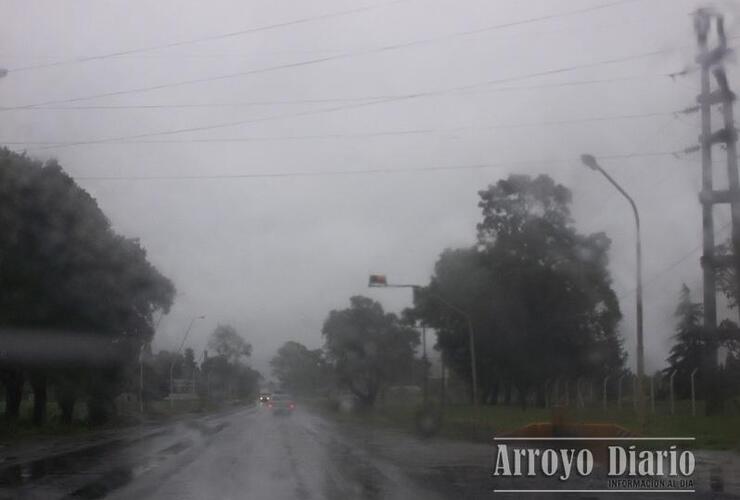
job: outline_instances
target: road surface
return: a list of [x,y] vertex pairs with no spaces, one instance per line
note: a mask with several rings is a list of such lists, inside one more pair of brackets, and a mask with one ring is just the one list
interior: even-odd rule
[[[7,456],[0,463],[0,499],[91,499],[96,498],[197,500],[264,499],[412,499],[543,498],[541,494],[518,495],[493,493],[494,488],[532,488],[538,486],[530,479],[507,483],[491,477],[493,450],[491,445],[441,440],[423,440],[399,432],[339,423],[303,409],[288,417],[272,416],[266,408],[238,408],[228,413],[197,418],[165,426],[146,427],[124,433],[119,439],[107,440],[95,445],[33,459]],[[706,474],[703,470],[697,479],[701,498],[740,498],[735,494],[712,495],[708,491]],[[557,494],[546,498],[611,498],[601,494]],[[726,480],[735,492],[740,488],[734,475],[730,474]],[[587,488],[589,484],[575,482],[570,487]],[[662,498],[652,493],[648,498]]]

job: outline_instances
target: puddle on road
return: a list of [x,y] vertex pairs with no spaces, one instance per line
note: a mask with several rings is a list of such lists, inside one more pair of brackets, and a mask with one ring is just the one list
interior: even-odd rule
[[[117,454],[126,448],[145,439],[165,434],[165,431],[149,434],[146,438],[126,439],[118,439],[77,450],[23,463],[0,467],[0,488],[14,489],[23,487],[48,477],[77,477],[94,476],[94,480],[86,482],[64,498],[71,499],[94,499],[101,498],[116,489],[123,487],[139,476],[155,468],[171,456],[176,455],[193,446],[194,441],[190,439],[180,440],[148,457],[141,456],[125,462],[130,462],[99,472],[89,471],[95,466],[109,460],[111,456],[119,458]],[[197,430],[203,436],[211,436],[223,430],[228,424],[220,423],[211,427],[204,425],[188,425],[189,428]]]
[[126,440],[118,439],[83,449],[41,459],[8,466],[0,468],[0,487],[18,487],[40,479],[48,475],[69,475],[77,473],[76,471],[83,470],[88,466],[98,463],[100,458],[106,454],[111,453],[121,448]]

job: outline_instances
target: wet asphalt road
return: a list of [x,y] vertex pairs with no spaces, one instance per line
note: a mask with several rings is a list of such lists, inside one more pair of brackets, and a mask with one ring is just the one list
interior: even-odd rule
[[435,494],[410,480],[395,466],[375,459],[338,432],[330,422],[313,414],[299,410],[289,416],[273,416],[268,410],[259,408],[254,411],[237,413],[220,422],[224,427],[208,439],[202,441],[160,470],[140,477],[116,494],[113,498],[150,498],[179,500],[194,499],[346,499],[350,498],[375,499],[438,498]]
[[[531,477],[512,482],[491,477],[493,450],[491,445],[433,439],[424,440],[395,431],[339,423],[303,409],[288,417],[273,416],[266,408],[239,408],[228,413],[197,418],[157,427],[142,427],[96,445],[41,458],[0,462],[0,499],[87,499],[102,498],[125,499],[204,499],[301,499],[414,499],[543,498],[542,494],[493,494],[494,488],[563,487],[552,483],[534,484]],[[697,475],[697,485],[702,492],[691,498],[738,498],[740,461],[734,453],[726,477],[735,493],[717,495],[708,492],[708,476],[705,471]],[[624,498],[617,494],[547,494],[545,498]],[[569,483],[574,488],[603,487],[603,481],[594,478],[593,484]],[[674,495],[638,494],[630,498],[670,498]]]
[[368,449],[364,433],[349,436],[329,420],[300,409],[290,416],[274,416],[265,408],[249,408],[223,415],[198,419],[78,451],[0,468],[0,499],[114,498],[157,499],[381,499],[442,498],[431,489],[404,473],[399,466],[373,455]]

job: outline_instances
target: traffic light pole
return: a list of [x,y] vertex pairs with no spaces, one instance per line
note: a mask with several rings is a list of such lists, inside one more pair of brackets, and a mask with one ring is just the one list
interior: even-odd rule
[[[468,313],[462,309],[449,302],[442,297],[429,291],[425,291],[426,294],[435,299],[465,319],[468,331],[470,350],[470,359],[472,390],[472,400],[475,413],[476,421],[480,422],[480,411],[478,395],[478,385],[476,360],[475,337],[472,319]],[[420,285],[404,284],[388,284],[384,275],[371,275],[368,287],[379,288],[411,288],[416,291],[423,289]]]

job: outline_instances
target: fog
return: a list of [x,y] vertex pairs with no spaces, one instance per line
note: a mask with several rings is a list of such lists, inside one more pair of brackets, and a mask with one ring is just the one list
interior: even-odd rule
[[[581,232],[605,231],[613,240],[610,266],[624,316],[622,329],[630,355],[634,347],[634,225],[628,205],[604,179],[585,168],[577,158],[592,152],[635,199],[642,213],[645,268],[645,333],[647,370],[662,368],[671,341],[674,309],[681,283],[687,283],[697,301],[701,293],[700,249],[699,156],[669,153],[697,144],[698,115],[672,114],[695,104],[699,75],[667,76],[691,67],[695,51],[690,14],[700,3],[687,0],[614,1],[541,0],[524,2],[420,0],[368,3],[331,1],[241,2],[81,0],[73,2],[3,0],[0,4],[0,66],[10,71],[0,82],[0,107],[14,108],[0,111],[0,143],[40,158],[55,158],[96,198],[118,232],[140,238],[154,264],[175,283],[178,293],[173,311],[160,322],[154,348],[175,348],[193,316],[206,315],[194,328],[188,344],[201,351],[216,323],[231,323],[253,344],[253,365],[267,375],[273,350],[290,338],[315,348],[322,344],[321,325],[329,310],[347,306],[350,295],[367,294],[394,312],[412,304],[409,290],[367,290],[368,273],[384,273],[394,282],[426,284],[442,249],[473,244],[479,215],[477,191],[511,173],[548,174],[574,191],[573,215]],[[729,38],[740,36],[740,10],[735,2],[718,3],[727,16]],[[716,209],[718,242],[727,238],[729,211]],[[79,59],[141,48],[152,49],[87,60]],[[729,65],[729,82],[737,88],[737,65]],[[286,25],[238,34],[233,33],[278,24]],[[724,176],[718,153],[718,186]],[[120,93],[83,101],[80,97]]]

